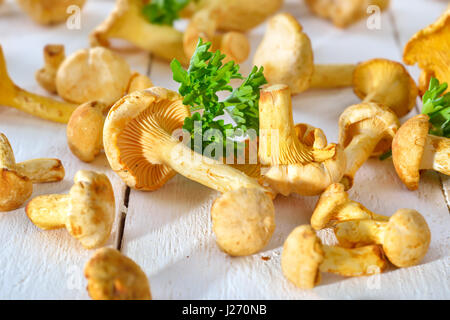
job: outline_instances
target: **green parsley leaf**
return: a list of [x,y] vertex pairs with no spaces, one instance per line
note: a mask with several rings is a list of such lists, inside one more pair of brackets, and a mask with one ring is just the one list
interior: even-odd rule
[[428,89],[422,98],[423,102],[422,113],[427,114],[430,118],[429,122],[431,123],[430,134],[450,138],[450,92],[444,94],[448,87],[447,83],[440,84],[437,78],[431,78]]
[[[193,150],[201,153],[209,146],[223,146],[224,152],[231,143],[235,152],[239,151],[242,145],[235,141],[235,137],[245,137],[248,130],[253,129],[258,135],[259,129],[259,99],[261,86],[267,83],[263,73],[263,68],[258,69],[256,65],[245,79],[239,72],[239,66],[233,60],[223,64],[224,55],[220,51],[210,52],[211,42],[204,43],[200,38],[187,70],[183,69],[180,62],[175,59],[170,63],[173,74],[173,79],[180,84],[179,92],[183,97],[183,103],[191,107],[192,117],[186,118],[183,128],[191,133]],[[226,111],[236,124],[225,124],[224,120],[216,118],[225,114]],[[203,136],[202,150],[195,150],[194,138]],[[221,133],[222,139],[215,136],[204,136],[205,132],[211,129]],[[240,86],[234,89],[229,83],[234,79],[243,80]],[[219,101],[218,92],[231,92],[225,100]],[[202,122],[198,129],[194,125],[194,121]]]
[[172,26],[175,20],[178,20],[180,11],[186,7],[189,4],[190,0],[153,0],[148,4],[143,6],[142,13],[148,21],[154,24],[165,25]]

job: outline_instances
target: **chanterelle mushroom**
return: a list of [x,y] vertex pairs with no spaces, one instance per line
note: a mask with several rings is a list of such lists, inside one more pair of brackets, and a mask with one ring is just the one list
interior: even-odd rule
[[349,199],[348,195],[343,185],[339,183],[333,183],[322,193],[317,203],[311,218],[311,225],[313,229],[318,230],[332,226],[335,222],[357,219],[373,219],[381,221],[386,221],[389,219],[382,215],[375,214],[359,203]]
[[36,72],[35,76],[37,81],[43,88],[52,93],[56,93],[56,75],[60,64],[64,61],[65,57],[65,51],[63,45],[46,45],[44,48],[44,67]]
[[64,228],[87,249],[91,249],[100,247],[107,241],[110,236],[115,216],[115,202],[113,189],[109,180],[106,175],[97,173],[91,171],[79,170],[74,178],[74,184],[68,194],[56,194],[39,196],[31,200],[26,207],[26,213],[29,218],[35,225],[44,230]]
[[176,129],[180,129],[189,113],[188,107],[183,105],[181,97],[175,92],[159,87],[154,87],[146,90],[134,92],[118,101],[111,109],[106,119],[103,136],[105,152],[112,168],[130,187],[143,190],[155,190],[163,186],[176,172],[224,194],[215,203],[212,209],[213,228],[216,233],[218,245],[230,255],[249,255],[262,249],[270,239],[275,227],[273,203],[267,189],[260,186],[256,180],[233,168],[194,152],[172,135]]
[[389,108],[376,103],[363,103],[348,107],[341,115],[339,121],[339,143],[343,146],[347,161],[347,167],[342,182],[348,190],[352,187],[355,174],[367,159],[372,156],[378,156],[390,150],[392,141],[396,133],[399,126],[399,121],[395,113]]
[[432,76],[436,78],[442,83],[446,82],[450,84],[450,41],[448,41],[450,34],[450,7],[446,10],[437,21],[415,34],[408,42],[404,48],[403,57],[403,61],[409,65],[413,65],[417,63],[422,70],[421,78],[425,78],[420,83],[420,88],[421,92],[425,92],[429,82],[425,80]]
[[145,1],[139,0],[116,0],[116,4],[114,9],[107,19],[94,29],[90,35],[91,46],[110,46],[110,39],[115,38],[123,39],[142,49],[153,53],[157,56],[161,58],[169,61],[175,58],[186,65],[189,59],[184,53],[183,44],[183,33],[170,26],[153,24],[146,20],[142,13],[143,6],[145,5]]
[[132,260],[122,254],[117,250],[110,248],[103,248],[96,251],[96,252],[85,266],[84,273],[88,283],[87,289],[91,298],[95,300],[152,300],[148,278],[141,268]]
[[288,85],[273,85],[262,90],[259,103],[260,123],[259,152],[259,158],[262,168],[263,180],[269,184],[275,191],[285,195],[292,193],[303,195],[318,195],[330,184],[341,181],[346,165],[345,156],[342,148],[338,145],[331,144],[327,146],[322,143],[314,145],[308,145],[299,139],[293,122],[291,96]]
[[58,69],[56,79],[56,87],[59,96],[68,101],[80,104],[91,101],[101,101],[108,105],[112,105],[126,93],[131,75],[130,67],[124,59],[115,53],[108,49],[100,47],[78,50],[65,59]]
[[81,9],[86,1],[87,0],[16,0],[20,6],[35,22],[46,25],[54,24],[59,23],[65,22],[71,13],[67,10],[71,6],[75,6]]
[[425,220],[421,214],[414,210],[408,209],[400,209],[387,221],[365,220],[353,220],[338,223],[335,228],[335,233],[340,245],[347,247],[357,247],[372,244],[381,244],[387,257],[392,263],[398,267],[407,267],[415,265],[419,263],[427,253],[431,238],[431,234],[428,226]]
[[46,97],[37,95],[26,91],[15,85],[10,78],[7,71],[6,64],[1,46],[0,47],[0,105],[9,106],[20,110],[30,114],[44,119],[63,123],[67,123],[71,114],[76,107],[76,105],[64,102],[62,102]]
[[384,59],[374,59],[358,64],[353,74],[353,85],[355,94],[363,100],[363,103],[371,102],[383,104],[391,109],[400,117],[406,115],[414,107],[418,93],[417,87],[415,83],[404,66],[397,62]]
[[199,38],[202,38],[206,42],[211,42],[213,46],[210,51],[220,50],[222,54],[226,54],[227,61],[232,60],[238,63],[245,61],[249,55],[250,49],[250,44],[245,34],[233,31],[222,34],[217,32],[217,27],[218,27],[216,18],[218,14],[216,9],[212,11],[206,10],[201,10],[192,17],[186,30],[183,37],[183,45],[186,56],[191,57],[195,51]]
[[[103,148],[103,128],[106,115],[111,107],[102,102],[92,101],[80,105],[72,114],[67,125],[66,131],[68,144],[71,151],[75,155],[81,160],[87,162],[93,161]],[[152,81],[147,77],[138,73],[134,73],[129,81],[127,92],[130,93],[138,90],[142,90],[153,86]]]
[[291,15],[286,13],[281,13],[271,18],[268,23],[267,31],[254,56],[253,65],[264,66],[264,74],[269,84],[287,84],[290,88],[292,93],[294,94],[304,91],[309,88],[328,88],[348,86],[352,86],[352,79],[355,66],[350,64],[336,65],[314,65],[312,48],[310,39],[303,31],[303,29],[299,22]]
[[281,260],[281,264],[283,273],[286,278],[300,288],[308,289],[312,288],[319,283],[321,279],[320,272],[326,272],[335,273],[344,276],[362,276],[380,273],[387,267],[387,263],[384,258],[382,250],[376,245],[372,245],[351,249],[334,246],[323,245],[312,228],[308,225],[302,225],[293,230],[284,243]]
[[371,6],[377,6],[380,10],[384,10],[389,6],[390,0],[306,0],[306,2],[312,12],[318,16],[331,21],[336,27],[345,28],[363,18],[369,14],[368,9]]
[[4,134],[0,133],[0,211],[10,211],[18,208],[31,196],[33,188],[33,183],[39,183],[60,181],[64,178],[65,172],[64,168],[60,160],[56,159],[37,159],[16,163],[13,151],[7,138]]
[[411,190],[417,190],[420,178],[420,170],[424,170],[431,169],[442,173],[446,175],[450,175],[450,139],[448,138],[428,134],[430,128],[429,117],[424,114],[420,114],[406,121],[400,128],[394,138],[392,145],[392,153],[394,166],[398,175],[405,185]]

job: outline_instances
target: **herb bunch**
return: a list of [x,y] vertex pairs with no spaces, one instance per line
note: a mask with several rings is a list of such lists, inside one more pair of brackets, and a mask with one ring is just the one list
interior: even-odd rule
[[448,89],[448,84],[444,83],[440,84],[438,79],[431,77],[428,90],[423,96],[423,102],[422,113],[428,115],[430,119],[429,121],[431,125],[429,133],[433,135],[450,138],[450,92],[443,94]]
[[[171,64],[174,80],[181,84],[178,91],[183,97],[183,103],[191,107],[192,116],[185,119],[183,128],[191,134],[191,145],[193,150],[202,153],[208,146],[215,147],[223,147],[223,150],[227,150],[227,144],[233,144],[233,151],[237,151],[239,147],[234,138],[239,137],[244,137],[251,128],[258,134],[259,126],[259,100],[261,86],[267,83],[263,73],[263,68],[254,67],[246,79],[239,72],[239,66],[233,60],[223,64],[224,55],[220,51],[210,52],[211,44],[200,39],[186,71],[178,60],[174,59]],[[224,120],[216,117],[223,116],[227,112],[236,124],[225,124]],[[229,83],[234,79],[243,80],[240,86],[234,89]],[[205,135],[206,131],[212,129],[220,132],[220,139],[215,135],[211,136]],[[230,92],[229,96],[220,102],[218,92]],[[193,143],[197,135],[201,137],[202,144],[201,149]],[[202,126],[195,126],[196,122]]]
[[142,10],[142,13],[150,23],[156,24],[172,26],[175,20],[178,20],[179,18],[180,11],[184,9],[188,5],[191,0],[151,0],[151,2],[145,5]]

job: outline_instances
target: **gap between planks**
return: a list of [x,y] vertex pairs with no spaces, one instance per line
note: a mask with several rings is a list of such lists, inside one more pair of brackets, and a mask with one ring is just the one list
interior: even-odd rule
[[[126,185],[126,187],[124,191],[124,197],[122,209],[120,213],[120,219],[118,227],[118,235],[115,247],[116,247],[117,250],[122,251],[123,239],[123,237],[125,229],[127,214],[129,205],[130,194],[131,190],[129,186]],[[150,77],[152,68],[153,60],[153,54],[150,53],[148,57],[149,57],[146,73],[147,76]]]

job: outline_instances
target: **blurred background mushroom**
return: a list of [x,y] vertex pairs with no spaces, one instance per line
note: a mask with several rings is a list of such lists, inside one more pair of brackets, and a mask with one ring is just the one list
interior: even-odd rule
[[29,160],[20,163],[16,163],[13,151],[8,139],[4,134],[0,133],[0,211],[10,211],[18,208],[31,196],[33,189],[33,183],[57,182],[63,179],[65,174],[64,168],[60,160],[56,159],[44,158]]
[[24,12],[25,12],[36,22],[43,25],[50,25],[65,22],[71,13],[67,10],[71,6],[75,6],[81,10],[87,0],[16,0]]
[[320,272],[329,272],[349,277],[371,275],[383,272],[386,268],[387,264],[382,251],[377,245],[369,245],[351,249],[334,246],[323,245],[313,229],[308,225],[303,225],[294,229],[289,235],[284,243],[282,252],[281,261],[282,270],[285,277],[299,288],[306,289],[310,289],[319,284],[321,279]]
[[288,84],[293,95],[311,88],[329,88],[346,87],[352,85],[353,73],[356,65],[352,64],[344,64],[314,65],[313,53],[310,39],[309,38],[298,21],[291,15],[287,13],[281,13],[276,15],[269,20],[266,32],[254,55],[253,64],[264,67],[264,74],[270,84]]
[[81,170],[76,173],[74,180],[74,184],[70,190],[69,194],[60,194],[44,195],[33,198],[26,206],[26,213],[29,219],[39,228],[45,230],[64,228],[87,249],[91,249],[100,247],[109,239],[111,232],[115,216],[115,200],[112,186],[106,175],[91,171]]
[[374,244],[382,245],[383,250],[390,262],[399,267],[407,267],[417,265],[423,258],[426,254],[431,240],[431,234],[428,226],[425,220],[421,214],[415,210],[407,209],[400,209],[387,221],[380,221],[368,219],[346,221],[337,223],[334,230],[340,246],[353,248],[357,247]]
[[94,300],[152,300],[150,287],[148,279],[143,270],[132,260],[121,253],[117,250],[110,248],[103,248],[96,251],[96,252],[86,264],[84,271],[85,276],[88,282],[87,290],[90,297]]

